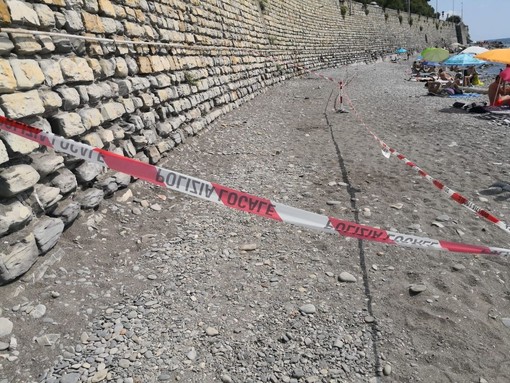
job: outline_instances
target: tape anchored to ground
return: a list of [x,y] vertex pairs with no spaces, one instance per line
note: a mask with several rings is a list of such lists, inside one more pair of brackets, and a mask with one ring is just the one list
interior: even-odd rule
[[75,157],[99,164],[166,188],[226,206],[238,210],[275,220],[329,233],[392,245],[466,253],[500,255],[510,255],[510,249],[451,242],[398,233],[322,215],[289,206],[220,185],[159,167],[55,135],[16,121],[0,116],[0,129],[17,135]]

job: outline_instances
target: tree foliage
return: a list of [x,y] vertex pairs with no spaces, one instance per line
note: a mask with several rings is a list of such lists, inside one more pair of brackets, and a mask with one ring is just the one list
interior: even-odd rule
[[[434,8],[428,4],[428,0],[410,0],[410,7],[411,13],[418,14],[423,16],[432,17],[436,16]],[[408,11],[408,0],[373,0],[380,6],[386,8],[398,10],[406,12]],[[364,0],[362,2],[366,4],[367,0]]]
[[452,15],[454,16],[450,16],[445,20],[447,21],[455,23],[459,23],[461,22],[461,18],[457,15]]

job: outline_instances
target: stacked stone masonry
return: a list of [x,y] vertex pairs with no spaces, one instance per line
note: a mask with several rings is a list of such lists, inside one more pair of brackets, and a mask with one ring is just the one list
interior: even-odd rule
[[[368,15],[360,3],[352,2],[353,9],[342,18],[340,8],[342,1],[326,0],[69,0],[0,0],[0,27],[63,33],[57,36],[0,32],[0,114],[48,131],[154,165],[173,148],[199,132],[219,117],[251,99],[269,86],[311,70],[380,59],[401,46],[411,49],[457,41],[455,25],[413,15],[413,24],[394,11],[368,6]],[[58,153],[23,138],[1,131],[0,139],[0,285],[10,282],[29,270],[36,261],[56,244],[63,231],[74,221],[82,209],[94,209],[104,198],[133,181],[128,175],[106,171],[99,166]],[[164,46],[133,45],[73,39],[72,35],[167,43],[172,45]]]

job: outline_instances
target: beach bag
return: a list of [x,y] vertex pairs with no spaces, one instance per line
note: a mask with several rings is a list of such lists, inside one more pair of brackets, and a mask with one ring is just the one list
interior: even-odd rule
[[487,104],[485,103],[472,103],[468,108],[468,112],[473,113],[487,113],[488,111],[486,107]]
[[454,92],[454,94],[463,94],[464,92],[463,93],[462,89],[457,88],[453,88]]
[[446,94],[450,95],[454,95],[455,94],[455,90],[452,88],[444,88],[443,90]]

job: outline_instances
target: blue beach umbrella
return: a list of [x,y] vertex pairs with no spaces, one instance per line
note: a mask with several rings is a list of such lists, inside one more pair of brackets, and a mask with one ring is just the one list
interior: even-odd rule
[[399,54],[404,53],[405,53],[408,51],[404,48],[398,48],[395,52]]
[[457,54],[459,55],[452,56],[445,60],[442,64],[450,66],[474,66],[486,64],[487,62],[476,58],[471,54]]

